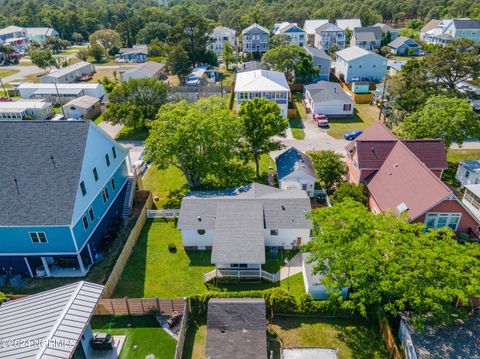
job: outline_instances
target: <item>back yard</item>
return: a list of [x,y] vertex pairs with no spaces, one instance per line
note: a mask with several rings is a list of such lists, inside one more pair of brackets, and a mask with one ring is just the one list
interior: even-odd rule
[[158,358],[173,358],[175,353],[176,345],[176,340],[171,337],[161,328],[156,320],[153,316],[94,316],[91,321],[92,330],[95,332],[105,332],[114,335],[125,335],[126,339],[120,354],[120,359],[143,358],[150,354],[154,354]]

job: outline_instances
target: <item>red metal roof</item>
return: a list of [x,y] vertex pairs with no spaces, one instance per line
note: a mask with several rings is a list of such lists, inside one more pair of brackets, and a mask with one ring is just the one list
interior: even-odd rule
[[370,180],[367,184],[368,189],[371,195],[381,210],[384,211],[389,209],[394,211],[398,216],[400,213],[398,206],[404,203],[408,209],[408,215],[412,220],[421,215],[451,194],[451,190],[411,151],[408,148],[408,146],[398,140],[378,171]]

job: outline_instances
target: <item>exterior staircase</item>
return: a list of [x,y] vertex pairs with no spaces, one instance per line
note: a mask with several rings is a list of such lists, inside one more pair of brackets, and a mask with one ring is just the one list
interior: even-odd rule
[[122,210],[121,217],[122,218],[127,218],[130,216],[134,197],[136,184],[135,177],[133,176],[129,176],[127,182],[126,194],[125,197]]

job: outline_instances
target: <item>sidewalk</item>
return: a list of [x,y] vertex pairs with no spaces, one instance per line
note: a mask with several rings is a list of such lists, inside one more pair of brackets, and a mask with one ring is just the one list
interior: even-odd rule
[[275,272],[275,278],[279,281],[286,279],[290,276],[290,277],[294,275],[302,272],[302,253],[297,253],[290,261],[290,269],[289,271],[289,266],[285,266],[280,269],[276,274]]

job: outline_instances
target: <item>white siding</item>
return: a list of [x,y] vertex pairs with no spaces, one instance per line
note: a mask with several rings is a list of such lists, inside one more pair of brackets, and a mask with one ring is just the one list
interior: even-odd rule
[[214,230],[210,229],[211,230],[205,230],[205,234],[200,235],[197,230],[182,230],[182,238],[184,247],[191,247],[195,246],[200,247],[213,246]]
[[301,238],[301,243],[302,245],[309,241],[310,237],[310,229],[278,229],[278,235],[271,235],[271,229],[265,229],[265,246],[291,247],[297,240],[297,238]]
[[298,170],[283,178],[279,182],[280,188],[287,190],[297,189],[302,190],[302,186],[303,184],[307,185],[306,193],[311,197],[315,196],[314,195],[314,187],[316,179],[306,173],[302,170]]

